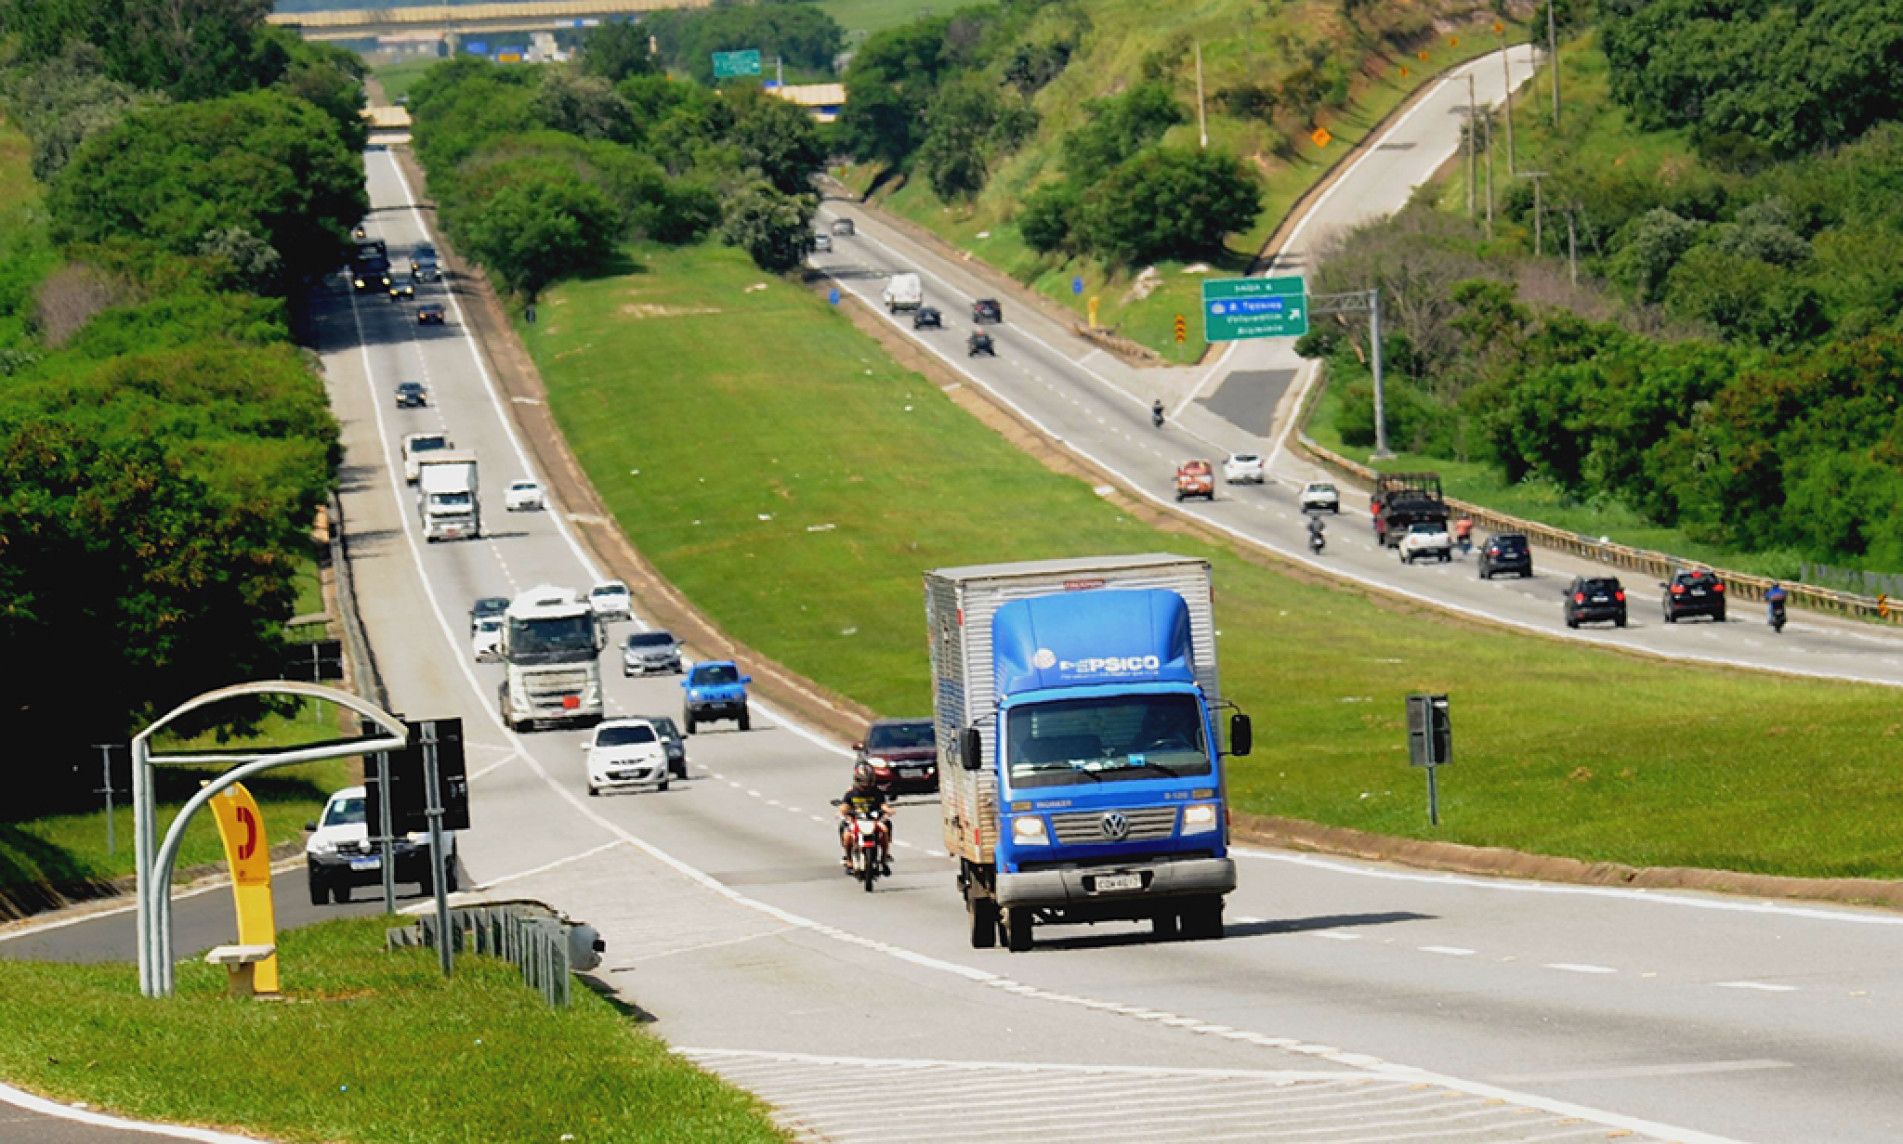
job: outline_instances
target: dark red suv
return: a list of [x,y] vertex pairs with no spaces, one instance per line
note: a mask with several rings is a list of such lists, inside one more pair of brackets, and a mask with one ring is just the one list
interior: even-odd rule
[[938,790],[937,755],[933,720],[928,719],[880,719],[871,724],[863,742],[855,745],[859,759],[872,765],[876,785],[886,793],[933,792]]

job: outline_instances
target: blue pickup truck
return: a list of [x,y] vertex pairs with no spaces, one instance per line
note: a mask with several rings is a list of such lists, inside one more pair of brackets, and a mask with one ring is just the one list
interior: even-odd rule
[[948,852],[956,858],[974,948],[1030,949],[1033,926],[1147,919],[1158,938],[1221,938],[1223,898],[1237,883],[1229,854],[1223,757],[1249,753],[1253,729],[1239,711],[1228,719],[1230,750],[1222,750],[1209,566],[1202,560],[1158,554],[941,569],[925,575],[944,833]]
[[682,722],[684,733],[690,735],[701,725],[714,720],[733,719],[741,731],[750,730],[750,712],[746,687],[751,677],[743,675],[732,660],[698,662],[690,668],[681,684],[685,691]]

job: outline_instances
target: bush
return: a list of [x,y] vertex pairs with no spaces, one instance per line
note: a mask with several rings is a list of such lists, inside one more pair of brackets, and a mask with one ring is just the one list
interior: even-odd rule
[[571,175],[552,171],[542,178],[519,182],[499,190],[471,212],[462,228],[469,253],[497,274],[504,288],[533,300],[547,284],[560,277],[585,272],[598,266],[619,238],[616,208],[600,190]]
[[1226,235],[1252,226],[1261,209],[1260,191],[1254,178],[1237,158],[1223,152],[1157,147],[1144,152],[1119,166],[1082,199],[1082,231],[1088,247],[1115,262],[1137,264],[1161,259],[1220,253]]

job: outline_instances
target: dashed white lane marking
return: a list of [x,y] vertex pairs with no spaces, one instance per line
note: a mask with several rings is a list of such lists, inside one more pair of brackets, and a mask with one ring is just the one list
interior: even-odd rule
[[[1378,1077],[1350,1070],[1232,1070],[1019,1062],[857,1058],[723,1049],[677,1048],[673,1051],[766,1098],[798,1140],[853,1144],[901,1139],[909,1144],[1006,1144],[1034,1138],[1042,1144],[1096,1144],[1163,1140],[1238,1141],[1328,1140],[1342,1144],[1449,1139],[1484,1144],[1519,1144],[1608,1135],[1607,1125],[1585,1125],[1566,1108],[1538,1108],[1485,1095],[1446,1091],[1404,1076]],[[1615,1130],[1622,1138],[1660,1140],[1666,1137]],[[970,1110],[979,1105],[992,1115],[975,1121]]]
[[1559,1083],[1590,1080],[1643,1079],[1749,1071],[1775,1070],[1796,1067],[1790,1062],[1771,1059],[1749,1059],[1745,1060],[1697,1062],[1633,1066],[1620,1066],[1588,1070],[1563,1071],[1535,1074],[1520,1074],[1492,1078],[1499,1083],[1538,1084]]
[[750,797],[758,799],[765,797],[756,789],[747,789],[746,794]]
[[1360,940],[1360,935],[1356,934],[1331,931],[1313,931],[1308,936],[1322,939],[1338,941],[1353,941]]
[[1799,991],[1799,987],[1788,985],[1749,981],[1716,982],[1713,987],[1779,993]]
[[1573,973],[1592,975],[1609,975],[1618,973],[1616,968],[1596,965],[1576,963],[1547,963],[1544,968]]
[[1421,952],[1450,956],[1463,957],[1473,956],[1476,951],[1472,949],[1458,947],[1435,945],[1427,945],[1418,947]]

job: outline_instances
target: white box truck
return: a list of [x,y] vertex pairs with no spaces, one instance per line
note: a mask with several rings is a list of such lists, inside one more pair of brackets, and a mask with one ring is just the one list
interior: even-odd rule
[[475,538],[481,536],[481,524],[477,460],[472,455],[446,452],[424,452],[418,458],[418,510],[423,533],[427,541]]
[[1165,553],[951,568],[925,573],[944,840],[956,860],[974,948],[1029,949],[1033,925],[1090,923],[1118,919],[1149,920],[1159,938],[1220,938],[1224,895],[1237,884],[1228,850],[1224,758],[1249,753],[1253,732],[1246,714],[1229,718],[1230,751],[1223,751],[1216,720],[1220,701],[1209,564]]
[[890,312],[919,309],[923,302],[923,293],[920,275],[916,273],[900,273],[892,276],[884,290],[882,297]]

